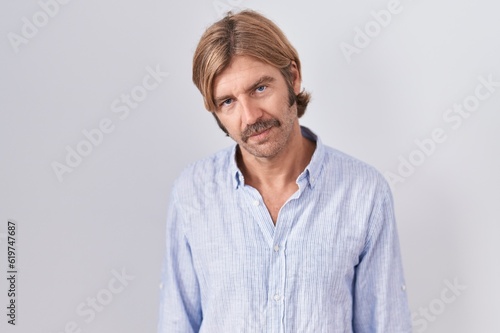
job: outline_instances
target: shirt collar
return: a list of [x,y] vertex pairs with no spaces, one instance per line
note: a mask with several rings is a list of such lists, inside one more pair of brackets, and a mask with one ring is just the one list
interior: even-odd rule
[[302,136],[312,141],[316,141],[316,147],[314,152],[309,163],[306,167],[304,171],[300,174],[297,180],[297,184],[298,182],[305,177],[312,189],[314,187],[319,177],[322,167],[324,163],[325,155],[325,148],[320,138],[313,132],[308,128],[304,126],[301,126],[301,130]]
[[235,144],[232,149],[230,157],[230,168],[229,166],[231,177],[232,175],[233,188],[238,189],[239,187],[244,185],[244,177],[237,164],[236,154],[238,150],[239,149],[237,144]]
[[[301,132],[302,136],[312,141],[316,142],[316,147],[310,162],[302,173],[298,177],[296,181],[297,185],[305,179],[313,189],[319,177],[325,156],[325,148],[320,138],[308,128],[304,126],[301,126]],[[233,187],[236,189],[244,185],[244,177],[241,171],[237,166],[236,157],[237,150],[239,149],[237,144],[235,144],[232,149],[230,157],[230,173],[232,177]]]

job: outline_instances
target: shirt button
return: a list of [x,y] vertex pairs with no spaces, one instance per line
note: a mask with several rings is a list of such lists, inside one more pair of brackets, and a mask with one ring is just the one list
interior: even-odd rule
[[281,296],[279,294],[275,294],[274,297],[273,297],[276,302],[279,302],[281,300]]
[[277,245],[274,246],[274,251],[277,252],[279,251],[279,246]]
[[254,201],[253,202],[254,207],[255,206],[259,206],[259,202],[260,201],[256,200]]
[[406,291],[406,285],[402,285],[402,288],[401,286],[402,291]]

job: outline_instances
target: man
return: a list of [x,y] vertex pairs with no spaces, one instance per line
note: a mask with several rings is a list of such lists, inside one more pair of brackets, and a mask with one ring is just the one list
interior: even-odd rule
[[207,29],[199,43],[193,60],[193,80],[203,96],[206,108],[214,115],[220,127],[236,142],[234,146],[188,167],[174,184],[167,219],[167,247],[162,278],[159,333],[307,332],[316,333],[352,332],[411,333],[411,327],[390,189],[381,175],[371,167],[323,144],[313,132],[299,125],[298,118],[304,114],[310,97],[301,87],[301,64],[297,53],[277,26],[261,15],[251,11],[244,11],[234,15],[230,14]]

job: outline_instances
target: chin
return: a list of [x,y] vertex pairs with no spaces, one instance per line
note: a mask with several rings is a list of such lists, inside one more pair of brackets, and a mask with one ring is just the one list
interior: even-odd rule
[[283,149],[283,147],[273,146],[273,145],[266,147],[259,147],[251,146],[244,144],[242,146],[245,151],[251,155],[258,158],[272,158],[278,155]]

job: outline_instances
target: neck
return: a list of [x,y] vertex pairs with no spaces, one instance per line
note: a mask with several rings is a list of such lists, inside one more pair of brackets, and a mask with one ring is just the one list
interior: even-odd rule
[[301,133],[300,127],[297,122],[286,147],[275,156],[268,158],[258,158],[241,149],[238,158],[238,164],[245,178],[245,183],[257,189],[275,189],[277,190],[286,188],[290,186],[296,186],[296,179],[309,163],[315,148],[315,143],[303,137]]

